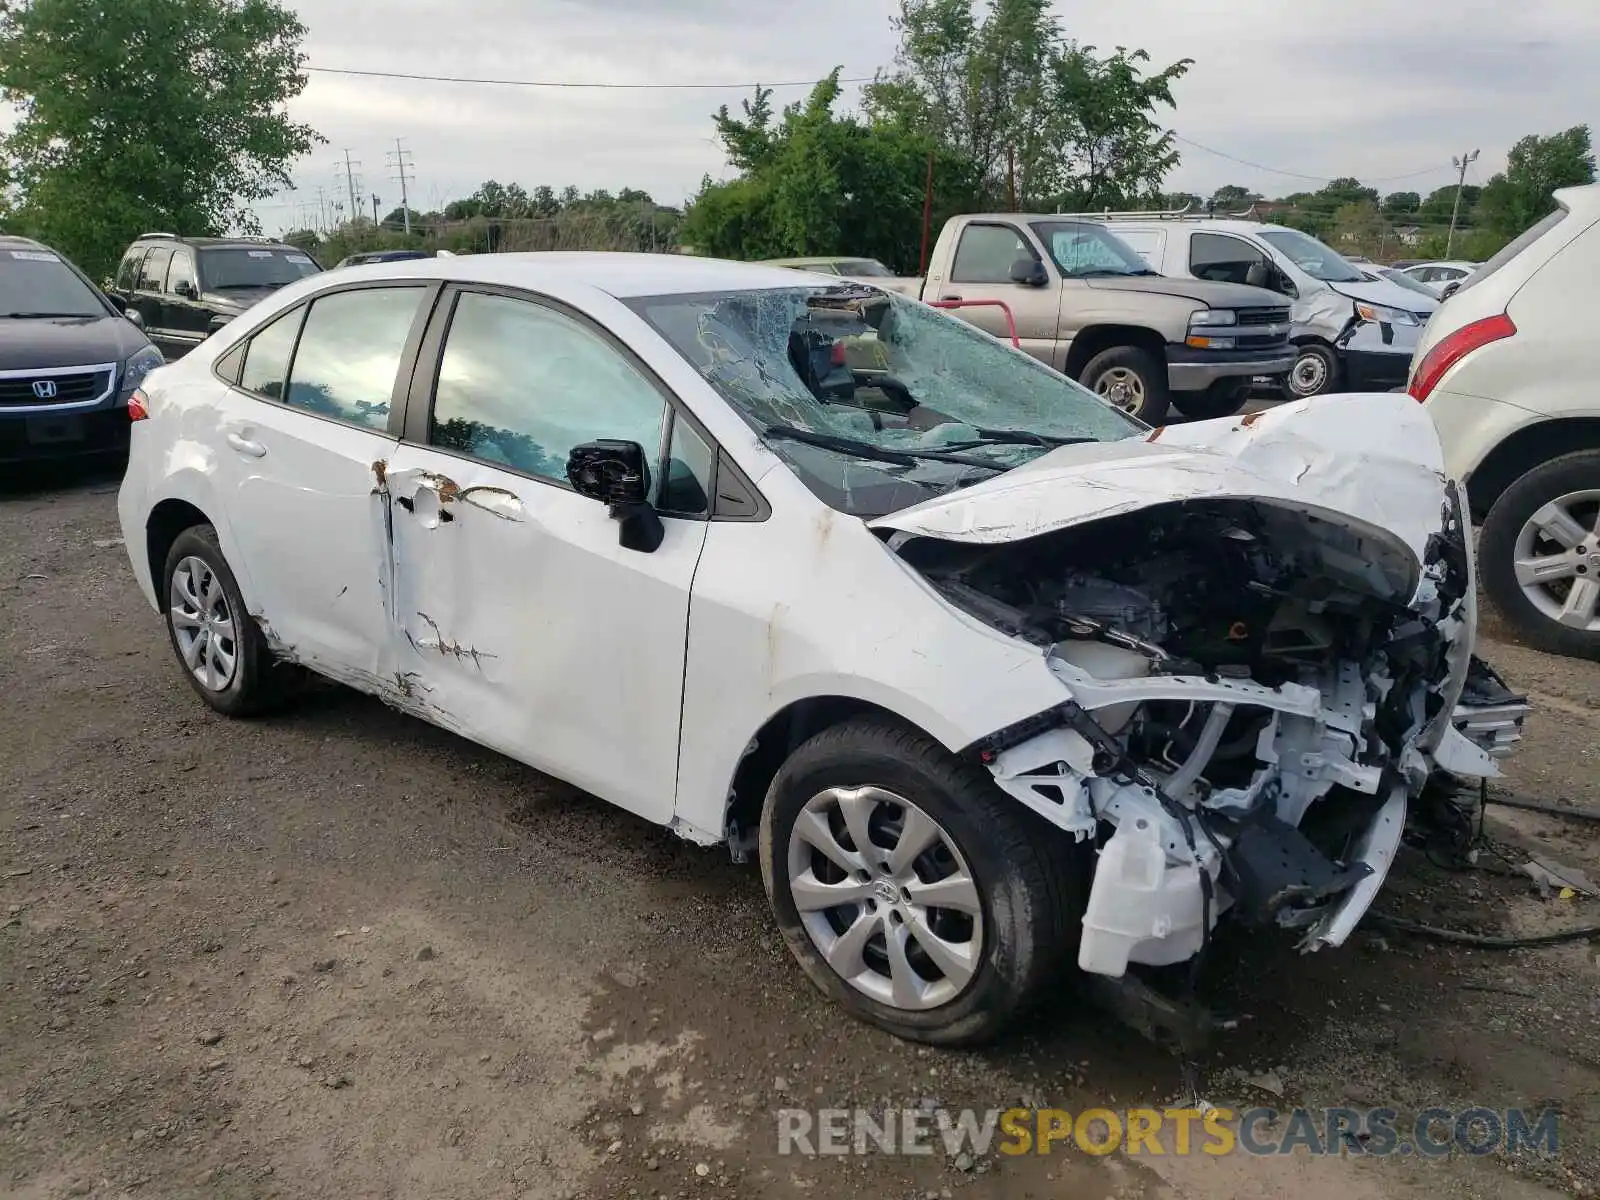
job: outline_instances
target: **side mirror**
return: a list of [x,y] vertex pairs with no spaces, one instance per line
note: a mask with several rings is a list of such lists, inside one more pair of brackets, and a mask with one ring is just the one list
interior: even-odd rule
[[1456,293],[1461,287],[1461,281],[1457,280],[1449,283],[1445,285],[1441,292],[1441,300],[1447,300]]
[[623,548],[646,553],[654,552],[664,539],[664,526],[650,502],[650,474],[644,448],[637,442],[606,439],[580,444],[569,453],[566,477],[578,494],[608,505],[611,517],[620,523],[619,543]]
[[135,309],[129,308],[124,311],[125,316],[133,325],[142,330],[145,326],[144,320],[141,314]]
[[1264,262],[1254,262],[1247,268],[1245,280],[1246,284],[1253,287],[1268,288],[1273,281],[1271,268]]
[[190,280],[180,280],[175,286],[174,291],[177,296],[188,299],[193,299],[196,295],[195,285]]
[[1021,286],[1042,287],[1048,283],[1048,275],[1042,261],[1029,257],[1023,257],[1014,261],[1010,270],[1010,277],[1012,282]]

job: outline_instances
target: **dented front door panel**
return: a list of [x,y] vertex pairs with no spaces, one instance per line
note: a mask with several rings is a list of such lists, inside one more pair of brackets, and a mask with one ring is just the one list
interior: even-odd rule
[[707,529],[703,522],[666,520],[663,545],[650,554],[623,549],[607,507],[563,487],[422,447],[402,445],[382,470],[390,524],[389,588],[393,637],[389,677],[402,705],[656,822],[670,821],[673,810],[690,586]]

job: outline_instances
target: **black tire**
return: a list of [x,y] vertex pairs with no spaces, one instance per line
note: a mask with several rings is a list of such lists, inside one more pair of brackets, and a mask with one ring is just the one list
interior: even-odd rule
[[[1516,544],[1520,532],[1532,516],[1547,503],[1574,492],[1600,489],[1600,450],[1585,450],[1558,457],[1521,476],[1495,501],[1483,523],[1478,548],[1479,570],[1484,590],[1502,616],[1532,646],[1553,654],[1600,661],[1600,632],[1582,630],[1563,625],[1539,609],[1523,592],[1515,574]],[[1591,561],[1581,564],[1582,578],[1594,579],[1600,572],[1600,537],[1582,543]],[[1595,524],[1589,520],[1587,527],[1593,531]]]
[[1131,407],[1118,404],[1119,408],[1149,425],[1158,425],[1166,419],[1171,402],[1166,367],[1160,358],[1144,349],[1130,345],[1113,347],[1094,356],[1080,372],[1079,381],[1090,390],[1098,393],[1106,376],[1115,371],[1127,371],[1138,377],[1143,397]]
[[[1296,348],[1296,359],[1282,384],[1284,395],[1289,399],[1303,399],[1338,390],[1342,382],[1342,369],[1338,357],[1330,347],[1320,343],[1307,343]],[[1315,382],[1301,383],[1302,364],[1307,364],[1309,360],[1315,360]]]
[[[904,1039],[944,1046],[973,1045],[994,1039],[1055,980],[1077,943],[1082,909],[1081,858],[1071,840],[1002,792],[979,765],[959,760],[924,735],[884,718],[860,718],[829,728],[802,745],[781,768],[765,798],[758,848],[765,888],[784,939],[805,972],[820,989],[856,1017]],[[913,1010],[882,1003],[854,987],[827,964],[804,926],[791,891],[788,852],[791,832],[807,801],[830,788],[869,786],[880,787],[915,804],[942,826],[966,863],[979,894],[984,929],[978,967],[965,987],[939,1007]]]
[[[170,548],[157,589],[173,651],[184,676],[197,693],[210,707],[227,716],[244,717],[259,715],[279,707],[288,695],[289,670],[278,666],[258,625],[248,612],[236,580],[220,548],[215,528],[208,524],[190,527],[179,534]],[[198,559],[213,573],[222,590],[227,612],[232,618],[234,670],[225,687],[218,689],[204,685],[187,663],[173,616],[172,589],[175,574],[187,559]]]
[[1210,420],[1234,415],[1242,409],[1249,397],[1251,385],[1248,379],[1219,381],[1200,391],[1177,393],[1173,401],[1185,416],[1195,420]]

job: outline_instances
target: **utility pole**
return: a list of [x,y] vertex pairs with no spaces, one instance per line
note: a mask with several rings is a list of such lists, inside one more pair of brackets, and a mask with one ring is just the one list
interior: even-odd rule
[[375,228],[379,226],[379,216],[380,198],[375,192],[371,197],[373,212],[373,220]]
[[361,188],[356,169],[360,164],[351,160],[350,149],[345,149],[344,154],[344,166],[346,183],[349,195],[351,220],[358,219],[363,207],[357,198]]
[[401,139],[396,138],[395,143],[396,150],[387,156],[388,164],[398,172],[392,177],[400,184],[402,199],[402,210],[405,233],[409,236],[411,232],[410,213],[408,194],[408,187],[410,180],[407,173],[414,167],[409,157],[411,152],[403,147]]
[[1474,162],[1478,159],[1480,152],[1477,148],[1457,158],[1453,158],[1452,163],[1458,170],[1458,186],[1454,201],[1450,225],[1447,237],[1446,258],[1450,258],[1453,247],[1453,240],[1457,225],[1466,170]]
[[318,185],[316,190],[318,198],[317,203],[318,225],[319,232],[326,233],[330,231],[328,216],[328,204],[326,190],[322,185]]

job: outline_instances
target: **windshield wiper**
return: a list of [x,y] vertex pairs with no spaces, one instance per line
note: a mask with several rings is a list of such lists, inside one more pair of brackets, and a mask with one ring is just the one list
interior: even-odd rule
[[864,441],[815,432],[787,425],[773,424],[766,427],[765,432],[768,437],[790,440],[857,457],[912,467],[920,460],[937,461],[982,468],[1003,473],[1008,467],[992,462],[956,453],[928,450],[888,448]]
[[0,319],[64,318],[88,318],[103,314],[78,312],[44,311],[12,311],[0,313]]
[[1041,434],[1023,430],[990,429],[978,427],[979,439],[947,443],[947,449],[968,449],[986,445],[1010,444],[1039,446],[1048,448],[1097,442],[1098,438],[1083,436],[1065,437]]

